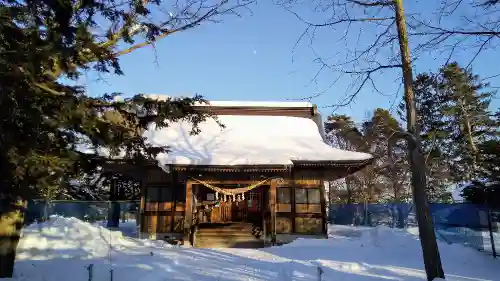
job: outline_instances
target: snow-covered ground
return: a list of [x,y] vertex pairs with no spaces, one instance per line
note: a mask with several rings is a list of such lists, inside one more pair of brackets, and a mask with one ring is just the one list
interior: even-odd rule
[[[242,280],[311,281],[322,280],[326,281],[349,280],[353,281],[376,280],[425,280],[420,245],[414,229],[398,230],[381,227],[374,228],[339,226],[333,226],[330,230],[330,239],[299,239],[287,245],[262,249],[200,249],[172,246],[160,241],[141,240],[125,236],[119,231],[110,231],[99,225],[86,223],[74,218],[52,217],[48,223],[30,226],[25,229],[18,250],[14,280],[47,281],[69,280],[74,281],[89,281],[87,266],[93,265],[93,281],[110,281],[110,270],[113,270],[113,281],[159,281],[182,280],[204,281]],[[500,280],[500,260],[495,260],[489,255],[461,245],[441,243],[440,250],[448,280],[467,281]],[[134,224],[125,224],[128,233],[133,233]]]
[[[473,248],[482,250],[486,252],[493,253],[492,240],[489,231],[485,230],[476,230],[464,227],[452,227],[445,229],[436,229],[437,238],[443,242],[457,244],[462,244]],[[492,232],[495,247],[496,245],[496,252],[500,251],[500,232]],[[415,228],[408,230],[413,233],[418,236],[418,230]]]

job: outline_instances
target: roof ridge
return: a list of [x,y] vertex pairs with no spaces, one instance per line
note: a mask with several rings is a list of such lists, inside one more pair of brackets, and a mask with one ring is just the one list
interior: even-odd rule
[[[317,106],[309,101],[298,101],[276,100],[272,101],[256,100],[207,100],[207,103],[199,103],[194,106],[226,107],[236,107],[255,108],[253,107],[261,108],[268,107],[272,108],[283,107],[290,108],[288,107],[309,108]],[[160,100],[164,100],[176,98],[176,97],[171,96],[163,94],[141,94],[144,96],[153,99]]]

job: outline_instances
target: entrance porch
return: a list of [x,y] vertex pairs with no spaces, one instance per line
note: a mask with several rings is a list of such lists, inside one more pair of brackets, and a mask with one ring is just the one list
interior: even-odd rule
[[[184,242],[199,247],[225,246],[230,247],[262,247],[268,239],[272,242],[276,242],[276,231],[275,227],[276,217],[276,201],[277,179],[270,179],[259,182],[251,181],[216,181],[202,182],[198,180],[188,180],[186,187],[186,209],[184,225]],[[191,209],[192,213],[188,214]]]
[[[198,224],[209,223],[249,222],[258,225],[261,223],[267,209],[269,185],[261,186],[249,191],[234,196],[229,196],[221,195],[210,189],[202,185],[197,184],[193,186],[193,197],[196,203],[194,211]],[[226,189],[237,188],[242,184],[226,184],[224,185],[218,185],[218,187]]]

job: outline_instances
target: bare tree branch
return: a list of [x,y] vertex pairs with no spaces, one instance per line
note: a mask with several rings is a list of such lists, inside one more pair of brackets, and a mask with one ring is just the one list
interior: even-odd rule
[[367,2],[355,0],[347,0],[348,2],[356,4],[362,6],[368,7],[383,6],[392,6],[395,4],[391,1],[383,1]]
[[[231,15],[236,16],[242,16],[241,11],[247,9],[256,0],[180,0],[173,2],[166,2],[167,8],[160,6],[157,2],[148,0],[142,0],[142,6],[138,6],[130,1],[123,1],[114,5],[124,6],[121,19],[114,22],[103,22],[91,31],[97,40],[98,46],[104,50],[113,58],[130,53],[138,49],[148,46],[161,39],[172,35],[179,32],[185,31],[205,23],[217,23],[221,21],[223,16]],[[92,56],[90,50],[88,53],[84,52],[80,53],[81,59],[87,65],[99,61],[99,58]],[[58,69],[56,64],[55,69],[47,70],[47,75],[54,77],[58,77],[63,73],[62,69]],[[158,13],[153,16],[148,14],[145,10],[153,10]],[[138,39],[143,39],[138,44],[134,41]],[[127,46],[122,49],[118,49],[118,46]],[[72,68],[79,68],[76,64]],[[98,38],[106,38],[101,40]]]

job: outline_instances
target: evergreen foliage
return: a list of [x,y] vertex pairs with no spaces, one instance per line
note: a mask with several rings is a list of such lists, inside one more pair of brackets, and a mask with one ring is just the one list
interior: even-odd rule
[[[156,154],[168,151],[168,143],[163,147],[154,147],[147,143],[141,133],[153,122],[159,127],[166,126],[171,122],[186,120],[193,124],[192,133],[199,133],[198,124],[212,116],[194,111],[193,104],[205,102],[199,95],[188,98],[174,98],[161,101],[149,99],[141,95],[121,100],[117,98],[121,93],[97,93],[102,96],[88,96],[84,86],[78,85],[77,80],[85,71],[123,75],[119,62],[119,57],[151,44],[164,37],[193,28],[203,23],[219,21],[224,14],[238,15],[238,10],[252,2],[244,0],[196,1],[186,1],[166,2],[166,7],[158,0],[136,0],[121,2],[110,0],[96,0],[22,1],[0,0],[0,157],[0,200],[0,278],[12,276],[13,262],[22,223],[22,210],[25,200],[36,197],[54,198],[73,192],[80,193],[69,186],[70,179],[78,179],[97,174],[107,161],[118,156],[125,163],[142,165],[154,159]],[[96,196],[91,190],[89,196]]]
[[[452,200],[450,190],[465,185],[464,196],[468,201],[484,203],[487,194],[491,203],[496,202],[493,198],[499,182],[500,114],[490,112],[490,103],[495,93],[484,90],[489,86],[469,69],[465,69],[453,62],[442,67],[435,73],[420,73],[414,81],[414,90],[417,102],[418,120],[428,182],[427,193],[430,202],[448,202]],[[376,161],[372,165],[357,173],[346,178],[344,183],[331,185],[346,192],[334,191],[342,195],[340,201],[345,203],[384,202],[401,202],[411,198],[410,181],[410,170],[406,148],[407,142],[393,137],[399,132],[404,132],[398,119],[385,109],[376,109],[370,118],[358,125],[347,115],[333,115],[328,118],[325,124],[328,140],[331,145],[344,149],[368,152],[375,156]],[[404,105],[402,104],[398,115],[404,121]]]

